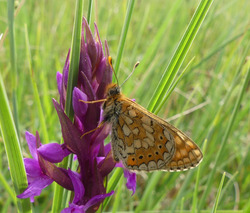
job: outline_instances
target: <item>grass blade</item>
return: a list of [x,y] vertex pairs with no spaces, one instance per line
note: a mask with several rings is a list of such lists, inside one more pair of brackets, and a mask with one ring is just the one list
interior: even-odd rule
[[183,62],[188,51],[201,25],[206,16],[207,13],[213,1],[214,0],[202,0],[199,5],[191,20],[189,25],[182,38],[170,62],[163,75],[161,80],[158,85],[152,99],[151,100],[148,107],[149,111],[153,111],[153,113],[156,109],[156,106],[163,102],[165,97],[166,93],[170,87],[172,82],[178,71]]
[[[200,176],[200,171],[202,166],[201,164],[198,168],[197,174],[196,177],[196,182],[194,191],[193,196],[192,209],[192,213],[198,212],[197,211],[198,195],[198,191]],[[207,139],[206,139],[203,146],[202,152],[205,153],[206,149],[207,141]]]
[[216,212],[218,205],[220,197],[221,192],[223,185],[225,177],[225,173],[226,174],[224,171],[219,187],[217,193],[216,198],[212,211],[212,213]]
[[48,135],[46,122],[40,99],[38,90],[35,78],[35,75],[33,71],[32,66],[31,57],[29,40],[28,35],[27,25],[25,25],[25,39],[26,45],[27,57],[29,64],[30,77],[31,79],[33,90],[35,102],[36,107],[37,105],[38,110],[39,120],[41,124],[42,134],[43,142],[47,144],[48,142],[49,144],[49,137]]
[[8,11],[8,21],[9,33],[10,49],[10,53],[11,71],[12,69],[11,76],[11,84],[12,90],[13,112],[15,124],[17,131],[18,136],[19,134],[19,123],[18,118],[17,99],[16,95],[17,85],[17,75],[18,77],[16,62],[16,46],[15,41],[14,22],[14,0],[9,0],[11,1],[7,1]]
[[[2,78],[0,75],[0,127],[7,156],[9,167],[11,178],[15,189],[16,195],[21,194],[27,187],[27,179],[23,161],[23,157],[22,155],[18,137],[11,111]],[[18,199],[14,201],[17,203],[17,207],[20,212],[31,212],[31,207],[29,199]]]
[[78,0],[76,3],[75,19],[74,24],[73,34],[71,47],[70,58],[69,74],[68,79],[67,89],[66,102],[65,111],[68,116],[72,121],[73,119],[74,113],[72,105],[72,96],[73,88],[76,86],[78,77],[79,69],[80,52],[81,42],[82,23],[83,9],[83,0]]
[[89,25],[91,21],[91,16],[93,4],[93,0],[89,0],[89,4],[87,16],[87,21]]
[[126,39],[129,26],[132,15],[135,0],[130,0],[128,4],[127,13],[126,11],[126,16],[122,31],[119,44],[117,56],[115,65],[114,69],[116,73],[117,77],[118,75],[119,69],[121,60],[123,53],[124,48]]

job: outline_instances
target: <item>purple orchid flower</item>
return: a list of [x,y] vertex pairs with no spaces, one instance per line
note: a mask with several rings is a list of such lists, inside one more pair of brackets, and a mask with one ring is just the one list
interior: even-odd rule
[[[33,158],[26,158],[24,159],[25,167],[27,175],[28,183],[28,188],[21,194],[16,197],[21,198],[30,198],[31,202],[34,202],[34,196],[36,196],[40,195],[41,191],[48,186],[53,182],[53,178],[50,178],[48,169],[53,169],[54,165],[49,162],[45,160],[39,152],[38,150],[43,148],[43,147],[47,145],[41,145],[40,139],[38,134],[37,132],[35,136],[28,132],[25,134],[30,152]],[[59,162],[63,158],[68,155],[68,151],[66,151],[58,144],[60,146],[55,149],[50,149],[51,152],[55,151],[58,155],[54,155],[54,160]],[[58,169],[58,174],[65,171],[60,171],[60,169]],[[45,171],[44,169],[45,167],[49,168]],[[57,169],[53,170],[56,171]],[[57,151],[60,150],[59,152]]]
[[[29,186],[22,194],[17,197],[22,198],[33,197],[41,194],[41,190],[50,184],[54,181],[66,189],[74,191],[74,199],[70,202],[69,207],[63,210],[63,212],[93,212],[97,210],[105,198],[112,195],[114,192],[107,193],[104,185],[104,181],[107,176],[117,165],[112,156],[110,143],[106,145],[104,143],[105,138],[110,134],[110,124],[105,124],[99,127],[99,124],[103,121],[101,103],[88,104],[78,100],[89,101],[99,100],[105,98],[106,87],[112,82],[112,68],[108,62],[109,52],[107,42],[105,42],[105,55],[103,52],[103,48],[96,25],[95,28],[95,40],[92,34],[85,18],[84,17],[81,45],[78,80],[77,85],[73,91],[72,102],[74,113],[74,122],[71,121],[64,112],[66,100],[66,96],[69,67],[69,52],[62,73],[57,72],[57,83],[60,96],[60,103],[54,100],[53,101],[55,107],[60,121],[64,143],[63,145],[55,144],[41,145],[38,133],[36,137],[26,132],[26,138],[29,146],[33,159],[25,160],[25,164],[29,182]],[[59,162],[65,157],[71,153],[75,155],[79,163],[79,173],[57,167],[53,164]],[[124,169],[124,175],[127,179],[127,188],[135,192],[136,186],[136,175]],[[33,165],[34,168],[31,175],[29,171]],[[40,180],[44,181],[39,185],[36,183]],[[86,36],[84,38],[84,30]],[[83,133],[87,133],[82,137]]]

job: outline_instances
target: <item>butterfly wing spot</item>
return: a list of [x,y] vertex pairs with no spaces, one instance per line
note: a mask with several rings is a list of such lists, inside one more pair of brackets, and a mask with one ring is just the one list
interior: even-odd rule
[[137,140],[134,140],[134,146],[137,150],[138,149],[142,147],[142,143],[139,139],[135,139]]
[[133,134],[137,136],[139,133],[140,132],[138,127],[137,127],[133,129],[132,132]]
[[170,165],[172,168],[177,167],[177,163],[174,161],[173,160],[170,164]]
[[125,123],[128,125],[131,125],[133,122],[133,120],[127,116],[124,116]]
[[149,145],[147,146],[153,147],[151,146],[155,146],[155,145],[154,141],[149,138],[144,138],[143,141]]
[[143,163],[139,165],[139,170],[141,170],[145,171],[146,170],[147,172],[148,168],[147,165],[144,163]]
[[158,138],[161,142],[164,138],[163,135],[159,134],[158,137]]
[[167,141],[165,145],[169,153],[172,153],[172,150],[174,146],[172,145],[174,144],[169,141]]
[[185,164],[189,164],[190,163],[190,159],[188,158],[183,158],[184,165]]
[[165,162],[168,162],[171,157],[171,156],[168,152],[164,152],[163,157]]
[[125,136],[129,136],[131,133],[131,131],[125,123],[122,127],[123,132]]
[[197,157],[199,161],[201,158],[201,153],[198,149],[194,149],[196,150],[193,150],[194,153]]
[[142,123],[142,126],[146,131],[147,132],[152,134],[154,132],[153,128],[149,126],[144,123]]
[[154,161],[150,161],[148,164],[148,170],[156,170],[157,168],[156,162]]
[[158,168],[162,168],[165,164],[163,160],[158,160],[157,163]]
[[146,131],[146,136],[153,144],[154,146],[154,142],[155,140],[153,135]]
[[132,109],[128,111],[129,116],[133,118],[136,117],[136,113],[134,109],[133,111]]
[[187,150],[183,148],[184,149],[180,149],[180,152],[182,156],[188,156],[188,154]]
[[181,160],[178,161],[178,166],[184,167],[182,166],[184,166],[184,162]]
[[188,146],[192,148],[190,149],[195,149],[195,147],[194,143],[188,140],[186,141],[185,141]]
[[191,162],[196,160],[196,159],[192,152],[189,152],[189,157],[191,161]]
[[181,155],[178,149],[175,154],[175,155],[177,159],[181,159],[182,156]]
[[146,116],[142,116],[141,119],[142,123],[149,127],[151,126],[151,121],[152,119],[150,117]]
[[135,152],[135,150],[133,146],[127,146],[125,150],[126,153],[129,154],[134,154]]
[[185,140],[185,136],[179,131],[177,131],[178,136],[183,140]]
[[171,140],[170,136],[171,138],[169,131],[168,132],[165,128],[163,132],[163,133],[165,137],[166,137],[169,142]]
[[147,141],[145,141],[145,138],[142,142],[142,147],[146,149],[150,148],[149,147],[149,145]]

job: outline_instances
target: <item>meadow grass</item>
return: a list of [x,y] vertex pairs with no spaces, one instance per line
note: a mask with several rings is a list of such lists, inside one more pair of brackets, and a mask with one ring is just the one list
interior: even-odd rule
[[[110,200],[106,199],[103,206],[105,211],[139,212],[145,210],[153,212],[161,210],[165,212],[198,212],[215,212],[250,211],[249,196],[250,187],[249,124],[250,97],[247,85],[249,81],[249,52],[250,43],[249,16],[250,3],[246,0],[214,1],[200,29],[193,29],[192,33],[198,30],[197,36],[185,37],[185,32],[200,1],[169,1],[164,0],[144,1],[109,1],[85,1],[83,8],[83,15],[90,20],[90,27],[94,29],[94,21],[97,25],[102,42],[107,41],[120,84],[129,74],[137,60],[141,62],[135,72],[122,88],[122,93],[131,98],[135,98],[137,103],[155,112],[189,135],[203,149],[204,159],[198,168],[186,172],[174,173],[157,172],[137,175],[137,189],[134,196],[127,190],[119,167],[114,171],[108,182],[108,190],[115,189],[116,193]],[[75,1],[20,1],[15,4],[15,15],[13,20],[7,6],[7,1],[0,1],[0,34],[3,33],[0,42],[1,107],[1,123],[0,152],[3,157],[0,160],[0,212],[17,212],[15,196],[16,185],[12,183],[13,177],[8,162],[20,164],[21,155],[10,150],[19,149],[7,147],[5,141],[11,141],[15,138],[14,148],[20,146],[24,157],[30,156],[24,136],[26,129],[34,134],[37,129],[43,142],[61,141],[61,133],[58,118],[52,103],[52,98],[58,99],[56,72],[62,70],[72,40],[75,11]],[[34,213],[51,211],[55,188],[55,184],[42,192],[33,205]],[[14,123],[17,130],[8,131],[3,128]],[[181,41],[187,37],[185,49],[181,52]],[[13,119],[5,113],[12,109]],[[185,61],[178,61],[178,52]],[[6,98],[10,106],[2,104]],[[27,208],[27,200],[20,204]],[[28,212],[29,207],[23,211]]]

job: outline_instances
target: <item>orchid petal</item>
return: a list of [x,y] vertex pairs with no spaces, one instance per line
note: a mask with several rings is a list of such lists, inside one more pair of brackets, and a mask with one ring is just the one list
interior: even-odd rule
[[27,141],[30,152],[33,158],[36,159],[38,158],[37,153],[36,137],[32,134],[30,132],[26,131],[25,136],[25,137]]
[[63,75],[59,72],[57,72],[56,76],[58,89],[59,95],[62,96],[63,95],[62,92],[62,87],[63,81],[62,83],[63,79]]
[[21,199],[27,198],[31,198],[33,201],[34,196],[39,196],[41,193],[42,189],[43,189],[50,185],[53,181],[53,180],[48,177],[44,175],[37,179],[37,180],[32,182],[24,192],[16,196],[19,198],[23,198]]
[[50,162],[55,163],[61,162],[64,158],[65,157],[69,155],[70,153],[67,149],[63,149],[61,145],[57,143],[51,143],[49,144],[43,145],[38,148],[37,150],[42,157],[46,160]]
[[114,194],[114,191],[111,191],[111,192],[107,194],[97,195],[91,198],[85,205],[85,211],[89,209],[91,206],[101,203],[105,198],[110,196]]
[[35,159],[25,158],[24,161],[25,168],[28,178],[31,177],[38,177],[42,175],[42,172],[39,164],[37,160]]
[[127,181],[126,185],[129,190],[133,191],[132,195],[134,195],[134,194],[136,190],[136,173],[131,172],[128,170],[124,168],[124,176],[127,180]]
[[73,203],[70,203],[68,208],[63,209],[61,212],[62,213],[85,213],[85,212],[84,208],[85,209],[84,205],[77,205]]
[[87,111],[88,106],[89,105],[81,101],[87,101],[87,95],[84,93],[79,89],[75,87],[73,91],[73,102],[72,100],[73,108],[75,113],[82,122],[84,119],[84,117]]
[[69,175],[72,181],[74,189],[75,194],[74,196],[73,203],[78,203],[83,196],[85,192],[85,189],[82,183],[77,174],[69,169],[68,171],[68,175]]

